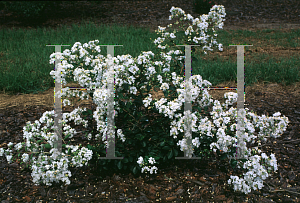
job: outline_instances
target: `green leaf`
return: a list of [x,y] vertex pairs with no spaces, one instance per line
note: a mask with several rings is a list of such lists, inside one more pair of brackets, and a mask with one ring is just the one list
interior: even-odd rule
[[165,97],[167,98],[168,96],[168,91],[166,90],[167,91],[163,91]]
[[168,159],[171,159],[173,155],[172,149],[168,154]]
[[173,146],[174,144],[173,138],[172,140],[169,140],[169,145]]
[[71,135],[72,134],[69,134],[65,136],[65,139],[69,138]]
[[142,143],[143,147],[146,147],[146,142],[144,140]]
[[178,155],[178,151],[175,149],[173,149],[175,157]]
[[222,154],[220,157],[221,160],[223,160],[227,158],[227,154]]
[[[83,111],[82,114],[85,115],[92,115],[94,113],[89,109],[86,110],[88,111]],[[80,98],[80,100],[81,100],[81,99]]]
[[145,130],[147,132],[151,132],[152,128],[150,127],[146,127]]
[[119,151],[115,151],[115,155],[118,156],[122,156],[120,152]]
[[160,143],[160,145],[161,147],[165,145],[165,142],[164,141]]
[[149,85],[147,85],[147,91],[149,92],[151,88],[151,86]]
[[155,160],[159,160],[161,158],[158,156],[154,156]]
[[91,116],[93,114],[92,110],[88,109],[87,111]]
[[49,144],[44,144],[43,146],[48,149],[51,149],[51,145]]
[[144,136],[141,134],[136,134],[137,139],[140,140],[144,139]]
[[122,162],[120,160],[117,165],[120,170],[122,167]]
[[126,158],[123,159],[124,163],[128,163],[128,159]]
[[200,113],[201,112],[201,108],[197,106],[195,107],[199,112]]
[[231,159],[231,165],[234,169],[235,168],[237,164],[237,160],[233,159]]
[[130,156],[129,159],[130,162],[134,161],[133,160],[132,156]]
[[138,170],[136,166],[133,168],[133,173],[136,174]]
[[161,149],[165,150],[169,150],[171,148],[169,146],[165,146]]
[[176,92],[176,90],[174,86],[171,86],[168,88],[174,92]]
[[166,162],[167,161],[165,156],[163,159],[163,162]]

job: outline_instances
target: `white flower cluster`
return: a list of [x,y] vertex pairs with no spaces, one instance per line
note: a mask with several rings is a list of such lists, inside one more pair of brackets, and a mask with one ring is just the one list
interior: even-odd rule
[[[156,166],[152,166],[152,167],[150,165],[150,169],[148,166],[144,166],[142,169],[142,173],[145,171],[149,171],[151,175],[152,173],[153,175],[153,170],[156,174],[158,169]],[[141,166],[146,165],[146,163],[144,163],[143,157],[140,156],[138,159],[137,163]],[[148,163],[152,164],[152,165],[157,162],[155,160],[155,159],[151,157],[150,157],[148,161]]]
[[[49,153],[51,154],[50,156],[42,155],[44,153],[40,153],[37,162],[33,156],[32,172],[33,182],[37,185],[39,185],[39,181],[47,185],[53,185],[50,183],[54,181],[57,182],[62,181],[66,183],[66,184],[70,184],[69,176],[70,177],[72,173],[68,170],[68,166],[69,160],[66,156],[68,156],[68,150],[64,151],[67,153],[61,153],[62,157],[59,156],[59,153],[56,148],[52,148]],[[26,147],[30,147],[33,145],[39,149],[42,149],[36,144],[38,140],[46,140],[53,147],[54,141],[58,139],[53,137],[54,133],[45,134],[54,123],[52,118],[50,119],[51,115],[53,118],[54,111],[50,112],[45,112],[40,119],[40,124],[37,120],[34,124],[27,123],[27,126],[23,127],[24,137],[26,141]],[[73,153],[78,154],[73,157],[71,165],[82,168],[83,164],[87,165],[88,161],[92,159],[92,150],[88,150],[87,148],[83,147],[79,150],[79,146],[66,145],[66,148],[70,148]],[[65,126],[66,122],[73,120],[77,124],[84,124],[85,128],[87,126],[87,122],[80,118],[75,112],[83,112],[79,109],[71,113],[63,113],[63,124],[63,128],[65,131],[65,135],[71,134],[70,138],[72,138],[77,132],[68,125]],[[12,154],[12,150],[0,148],[0,157],[6,152],[6,156],[8,163],[11,163]],[[29,160],[29,156],[26,152],[22,156],[22,161],[26,164]],[[25,144],[21,143],[15,144],[15,149],[19,151]],[[42,128],[42,133],[38,133],[41,123],[46,123],[47,120],[47,128],[46,126]],[[11,148],[14,144],[10,142],[7,146]],[[38,151],[35,148],[34,152]],[[30,149],[27,151],[31,151]],[[45,173],[45,169],[47,170]]]
[[[277,161],[274,154],[271,154],[271,159],[267,157],[265,153],[261,153],[261,157],[257,155],[250,157],[250,159],[244,163],[243,169],[251,169],[245,174],[243,180],[241,177],[241,179],[237,176],[229,176],[232,178],[228,180],[228,184],[234,184],[234,190],[238,190],[243,192],[247,194],[251,192],[251,186],[255,191],[258,187],[258,189],[262,189],[263,185],[263,180],[264,180],[268,177],[268,173],[266,169],[261,165],[259,163],[261,158],[265,159],[265,161],[269,163],[269,165],[273,166],[275,172],[277,169]],[[268,170],[271,170],[270,166]]]

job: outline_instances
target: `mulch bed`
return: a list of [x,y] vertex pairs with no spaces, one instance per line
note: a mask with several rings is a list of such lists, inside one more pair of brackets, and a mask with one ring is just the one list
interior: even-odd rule
[[[17,163],[9,164],[3,156],[0,160],[1,164],[0,185],[1,200],[8,200],[12,202],[36,202],[40,200],[52,202],[59,200],[63,202],[123,202],[130,200],[129,202],[171,201],[180,202],[205,202],[209,201],[216,202],[245,202],[248,198],[248,202],[270,202],[271,198],[274,202],[298,202],[300,185],[299,172],[300,110],[298,103],[300,96],[296,96],[284,91],[276,95],[266,92],[256,92],[246,97],[245,106],[259,115],[271,115],[278,111],[289,118],[290,123],[283,135],[277,139],[271,138],[262,147],[262,151],[268,154],[275,153],[278,163],[278,171],[264,182],[264,188],[259,191],[254,191],[247,195],[239,192],[235,192],[228,186],[226,182],[233,172],[236,176],[237,171],[229,166],[227,161],[221,161],[217,159],[201,161],[195,160],[177,160],[176,164],[168,169],[160,170],[151,181],[144,176],[135,176],[131,174],[108,174],[102,179],[93,172],[93,167],[71,168],[72,176],[70,180],[72,185],[62,188],[58,185],[50,186],[35,186],[32,182],[31,171],[27,169],[23,171]],[[0,112],[1,132],[0,141],[1,147],[5,147],[10,142],[17,143],[23,141],[22,129],[27,121],[33,122],[41,117],[43,112],[53,110],[42,106],[32,106],[24,108],[9,108],[4,112]],[[74,144],[79,143],[85,145],[87,141],[82,138],[80,134],[76,134]],[[71,123],[71,127],[79,131],[80,127]],[[63,112],[70,112],[70,108],[63,107]],[[95,104],[91,109],[95,111]],[[92,127],[87,127],[90,132]]]
[[[193,10],[193,0],[145,0],[137,1],[129,0],[127,1],[103,1],[98,5],[91,4],[90,2],[82,1],[72,6],[66,0],[54,10],[46,8],[44,14],[33,20],[28,20],[17,13],[0,11],[0,28],[27,28],[46,27],[57,28],[61,25],[70,25],[73,23],[78,24],[82,18],[87,19],[90,17],[95,17],[94,24],[107,24],[116,23],[122,25],[131,25],[139,27],[146,27],[153,31],[160,26],[165,27],[172,22],[168,20],[170,13],[171,6],[182,8],[187,13],[189,13],[193,16],[200,16]],[[237,0],[233,1],[229,0],[216,0],[217,4],[224,5],[226,13],[224,25],[224,29],[233,26],[239,26],[244,29],[252,22],[266,23],[281,22],[283,27],[287,23],[299,23],[300,17],[300,2],[296,0]]]
[[[70,179],[71,185],[62,188],[58,185],[48,186],[35,186],[32,181],[31,170],[26,169],[22,171],[18,163],[8,164],[5,157],[0,157],[0,202],[123,202],[247,202],[295,202],[299,202],[300,187],[299,170],[299,157],[300,129],[299,125],[300,119],[299,94],[295,95],[285,91],[279,91],[275,94],[262,90],[246,96],[246,107],[260,115],[271,115],[277,111],[288,117],[290,122],[286,132],[277,139],[269,139],[262,147],[262,151],[268,154],[275,153],[278,164],[278,171],[266,180],[263,189],[259,191],[254,191],[247,195],[239,192],[235,192],[228,186],[227,181],[230,175],[237,175],[235,170],[228,165],[227,161],[211,160],[198,161],[192,160],[177,160],[176,164],[165,169],[160,169],[154,178],[149,180],[144,176],[135,176],[131,174],[108,174],[102,179],[94,172],[94,166],[78,168],[71,168],[72,175]],[[23,141],[23,127],[27,121],[33,122],[41,117],[44,112],[53,110],[53,108],[42,106],[31,106],[24,108],[9,108],[0,111],[0,147],[5,147],[9,142],[18,143]],[[279,12],[263,12],[265,19],[276,15],[280,18],[285,16],[285,20],[294,19],[299,15],[296,2],[287,1],[279,6],[281,12],[286,12],[291,18]],[[239,10],[254,16],[259,12],[252,7],[247,7],[248,4],[229,4],[233,11]],[[16,21],[17,16],[6,16],[1,26],[25,26],[24,22]],[[148,7],[149,15],[157,15],[156,10],[165,16],[170,8],[165,6],[153,8],[150,3],[144,7]],[[77,134],[74,144],[79,143],[84,145],[87,141]],[[57,23],[69,23],[69,21],[63,22],[63,19],[56,18],[51,20],[53,27]],[[121,9],[125,9],[116,2],[114,13],[121,13]],[[127,16],[129,21],[138,23],[142,18]],[[238,16],[233,13],[227,18],[237,20]],[[109,19],[111,14],[107,13],[105,19]],[[70,125],[78,131],[78,126]],[[62,111],[67,112],[66,107]],[[181,9],[185,10],[184,4]]]

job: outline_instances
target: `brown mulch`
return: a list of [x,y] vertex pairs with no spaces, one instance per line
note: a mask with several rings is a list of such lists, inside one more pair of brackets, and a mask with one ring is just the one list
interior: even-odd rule
[[[207,160],[202,162],[193,160],[176,160],[174,166],[164,170],[160,169],[155,177],[149,181],[144,175],[136,177],[132,174],[121,174],[107,175],[103,180],[94,173],[93,167],[71,168],[72,176],[70,180],[72,185],[62,188],[58,185],[50,186],[34,186],[31,175],[31,170],[21,170],[18,163],[8,164],[5,157],[0,157],[0,198],[1,202],[45,202],[161,202],[283,202],[299,202],[300,184],[299,174],[300,112],[299,102],[300,98],[299,86],[295,86],[292,92],[279,85],[275,84],[269,84],[254,91],[249,90],[245,99],[245,106],[259,115],[271,115],[278,112],[288,117],[290,122],[286,132],[277,139],[270,139],[262,147],[262,151],[268,154],[275,153],[278,163],[278,171],[265,181],[263,189],[246,195],[235,191],[226,183],[230,175],[238,175],[225,161],[213,160]],[[166,26],[171,4],[180,7],[187,12],[192,14],[189,1],[173,1],[167,5],[168,0],[163,3],[146,1],[142,5],[135,2],[136,6],[129,7],[130,4],[114,1],[112,6],[112,2],[106,2],[102,11],[113,7],[113,12],[105,12],[99,15],[99,21],[108,22],[117,21],[122,18],[135,24],[153,26],[156,30],[155,24]],[[53,107],[37,105],[24,107],[9,107],[0,110],[0,147],[5,147],[9,142],[18,143],[23,141],[23,127],[28,120],[32,123],[40,118],[45,111],[52,111]],[[231,7],[233,14],[224,22],[231,23],[240,23],[247,24],[250,20],[233,12],[242,12],[246,15],[255,17],[260,11],[264,11],[259,20],[269,19],[280,20],[284,22],[293,22],[294,18],[299,20],[299,1],[287,1],[279,7],[279,2],[272,7],[267,4],[274,1],[265,1],[252,7],[247,3],[242,3],[221,3],[226,7]],[[47,21],[39,23],[43,26],[51,26],[55,27],[59,24],[68,24],[72,22],[79,22],[80,18],[62,17],[74,13],[78,14],[88,7],[83,7],[72,10],[58,11],[57,16],[54,12]],[[0,17],[1,27],[34,27],[34,24],[28,25],[20,20],[15,14],[9,15],[3,11]],[[78,134],[73,144],[80,143],[84,145],[88,142]],[[141,7],[147,8],[147,17],[143,16],[146,12],[139,12]],[[142,22],[149,19],[149,15],[154,23]],[[78,131],[79,127],[73,124],[70,125]],[[63,108],[64,113],[70,109]],[[69,5],[64,1],[64,7]],[[91,109],[95,111],[95,104]],[[93,10],[96,14],[97,7]]]
[[[47,8],[42,16],[37,19],[28,21],[20,15],[10,12],[0,11],[0,28],[13,28],[11,27],[30,29],[38,26],[56,28],[62,25],[71,25],[72,23],[79,24],[82,18],[87,19],[94,17],[96,18],[92,21],[96,24],[109,24],[132,25],[138,27],[146,27],[153,31],[157,29],[158,25],[165,27],[172,22],[168,20],[170,13],[171,6],[182,8],[187,13],[189,13],[193,16],[200,16],[193,10],[193,1],[189,0],[145,0],[137,1],[129,0],[127,1],[104,1],[100,4],[96,5],[86,1],[81,1],[73,5],[66,1],[59,6],[57,6],[55,11]],[[271,28],[273,23],[280,23],[282,28],[293,26],[292,24],[299,23],[300,17],[300,2],[296,0],[215,0],[220,5],[224,5],[226,13],[223,29],[246,29],[251,29],[254,23],[271,24]]]
[[[71,185],[62,189],[58,186],[35,186],[32,182],[31,171],[27,169],[21,172],[21,167],[16,163],[8,164],[5,158],[1,157],[0,190],[2,195],[1,200],[9,200],[13,202],[37,202],[37,200],[49,201],[74,202],[124,202],[128,199],[132,202],[149,202],[159,200],[163,202],[169,201],[178,202],[245,202],[248,198],[248,202],[267,202],[271,200],[278,202],[298,202],[300,185],[299,172],[299,133],[300,109],[298,105],[299,97],[299,89],[291,93],[279,86],[267,85],[267,89],[278,88],[277,94],[274,95],[268,91],[251,92],[247,91],[245,106],[259,115],[271,115],[278,111],[289,118],[290,123],[287,129],[280,138],[270,139],[262,147],[263,152],[275,154],[278,162],[278,171],[264,182],[265,187],[261,190],[252,192],[247,195],[233,191],[226,183],[230,175],[237,175],[235,170],[230,167],[226,161],[220,161],[216,159],[203,161],[193,160],[177,160],[172,168],[162,170],[150,181],[143,175],[139,177],[132,174],[107,174],[104,179],[99,178],[90,167],[71,168],[72,175],[70,179]],[[27,121],[33,122],[41,117],[43,112],[52,110],[53,108],[38,106],[31,106],[24,108],[7,108],[6,112],[0,113],[1,127],[1,146],[6,148],[6,144],[10,142],[17,143],[22,141],[22,129]],[[87,141],[79,133],[72,144],[80,143],[86,146]],[[71,127],[80,132],[80,128],[72,123]],[[71,108],[62,107],[64,112],[70,112]],[[87,119],[94,124],[88,126],[95,126],[95,120]],[[93,127],[88,127],[87,131],[91,131]],[[95,110],[95,105],[90,109]]]

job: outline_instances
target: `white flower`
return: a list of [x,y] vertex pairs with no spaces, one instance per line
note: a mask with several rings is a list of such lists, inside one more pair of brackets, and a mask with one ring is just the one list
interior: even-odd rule
[[6,155],[7,161],[8,163],[12,163],[11,162],[12,155]]
[[17,143],[15,146],[16,151],[17,150],[20,150],[22,147],[22,143]]
[[22,156],[22,160],[23,162],[27,162],[29,159],[29,155],[26,153],[25,152]]
[[90,132],[88,135],[88,140],[91,140],[92,136],[92,134]]
[[5,151],[3,148],[0,148],[0,156],[4,156],[3,155]]
[[142,165],[143,161],[143,158],[140,156],[138,159],[137,163],[141,165]]
[[156,163],[154,158],[150,157],[149,159],[149,163],[153,164]]
[[10,144],[7,144],[8,147],[13,146],[13,143],[11,142],[8,143]]

